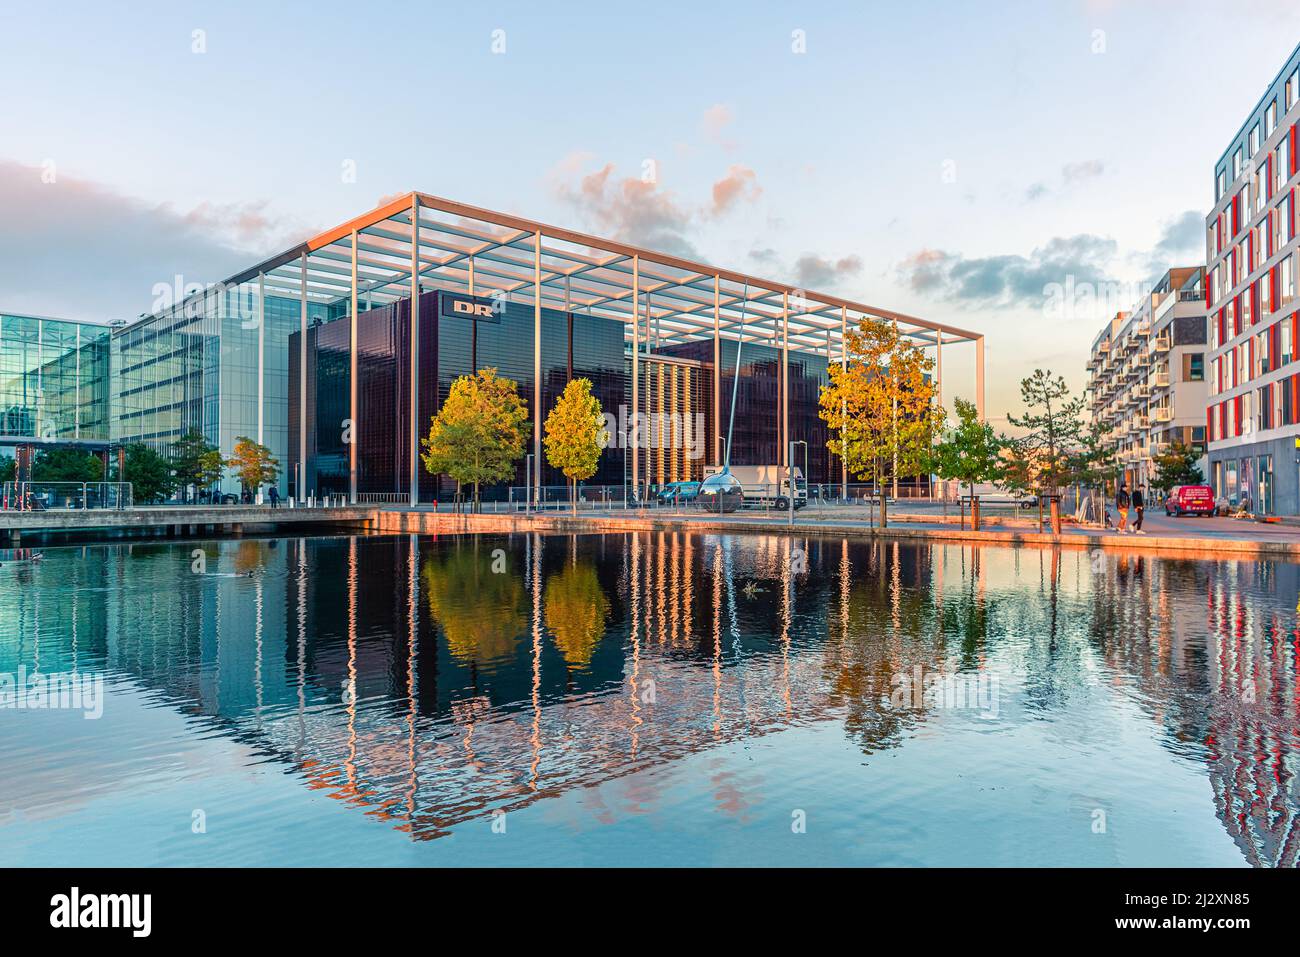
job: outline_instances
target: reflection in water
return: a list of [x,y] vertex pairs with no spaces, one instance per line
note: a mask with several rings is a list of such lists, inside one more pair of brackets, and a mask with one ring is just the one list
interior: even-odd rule
[[[736,742],[748,747],[785,729],[835,728],[856,759],[833,751],[797,759],[815,787],[869,821],[875,812],[849,785],[863,782],[903,803],[925,790],[925,780],[895,776],[878,759],[950,739],[981,780],[1061,782],[1063,803],[1092,804],[1068,769],[1091,754],[1128,755],[1135,734],[1154,738],[1166,764],[1123,784],[1159,810],[1163,777],[1179,767],[1208,782],[1203,798],[1247,864],[1294,866],[1300,853],[1297,781],[1297,565],[1275,563],[1156,560],[1115,555],[778,537],[735,537],[664,532],[601,536],[351,537],[205,543],[208,574],[192,574],[192,545],[128,545],[49,550],[40,566],[0,570],[0,672],[98,672],[192,718],[195,737],[221,733],[291,770],[306,784],[422,841],[448,834],[465,822],[627,777],[629,807],[645,810],[656,798],[648,772]],[[66,799],[66,792],[127,786],[142,770],[125,761],[113,765],[122,780],[53,778],[56,787],[7,799],[0,820]],[[721,766],[706,782],[716,813],[747,821],[762,799]],[[1019,734],[1045,726],[1029,751]],[[604,808],[600,821],[617,819],[620,809]]]

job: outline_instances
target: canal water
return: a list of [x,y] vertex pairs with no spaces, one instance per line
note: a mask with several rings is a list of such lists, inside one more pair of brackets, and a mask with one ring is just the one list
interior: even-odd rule
[[1300,567],[1290,563],[1153,558],[1112,553],[660,532],[581,536],[315,537],[47,548],[38,562],[0,553],[0,865],[538,865],[1295,865],[1300,851],[1300,699],[1296,696]]

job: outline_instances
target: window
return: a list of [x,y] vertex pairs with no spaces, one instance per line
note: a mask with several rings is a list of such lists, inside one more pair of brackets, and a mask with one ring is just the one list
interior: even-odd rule
[[1248,152],[1248,156],[1252,157],[1258,152],[1260,144],[1260,127],[1258,123],[1252,128],[1249,137]]
[[1288,111],[1300,98],[1300,67],[1288,79],[1285,90],[1285,107]]
[[1186,377],[1187,381],[1204,381],[1204,358],[1203,354],[1198,353],[1188,355],[1188,371]]
[[1281,303],[1285,304],[1290,302],[1295,298],[1296,290],[1295,256],[1288,256],[1280,262],[1280,289]]
[[1244,165],[1243,148],[1239,146],[1234,153],[1232,163],[1232,179],[1235,181],[1240,175]]
[[1277,120],[1277,102],[1276,99],[1271,102],[1266,111],[1265,116],[1265,137],[1270,136],[1276,128]]
[[1220,169],[1217,174],[1216,181],[1216,202],[1223,197],[1226,190],[1226,170]]
[[1280,325],[1280,364],[1285,365],[1291,362],[1293,357],[1292,346],[1292,324],[1284,320]]
[[1289,178],[1290,162],[1290,136],[1283,136],[1279,142],[1275,157],[1274,168],[1275,177],[1274,192],[1281,192]]

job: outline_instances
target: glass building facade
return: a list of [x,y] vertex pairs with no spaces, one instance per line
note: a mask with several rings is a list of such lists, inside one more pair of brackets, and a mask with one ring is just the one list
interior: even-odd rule
[[8,445],[49,442],[106,444],[111,438],[111,407],[109,391],[110,329],[104,325],[21,315],[0,314],[0,443]]

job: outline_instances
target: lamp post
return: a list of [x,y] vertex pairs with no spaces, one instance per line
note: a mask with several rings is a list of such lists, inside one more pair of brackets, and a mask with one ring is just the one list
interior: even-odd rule
[[794,520],[796,485],[793,474],[794,447],[798,445],[804,445],[804,475],[806,481],[808,468],[808,443],[803,440],[793,440],[789,444],[787,463],[787,477],[789,497],[789,525],[793,526]]

